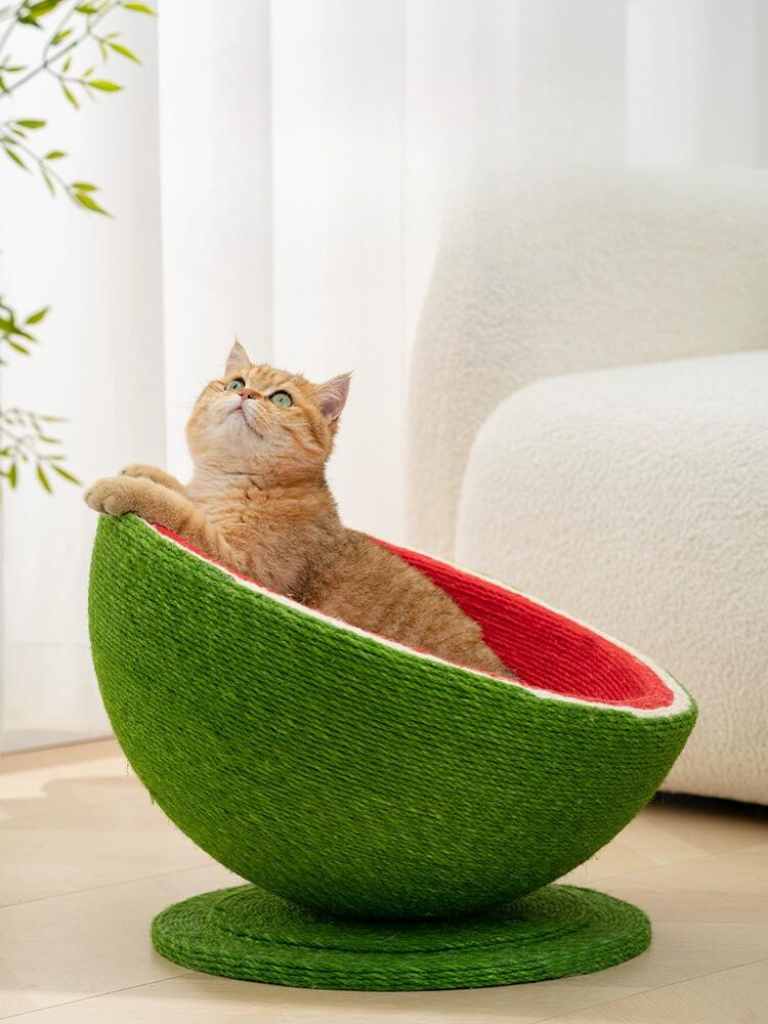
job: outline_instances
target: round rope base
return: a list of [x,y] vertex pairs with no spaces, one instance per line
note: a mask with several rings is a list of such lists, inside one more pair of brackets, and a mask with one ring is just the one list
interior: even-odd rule
[[465,918],[370,922],[336,918],[306,910],[250,885],[202,894],[167,908],[152,923],[152,941],[157,952],[184,967],[221,976],[308,988],[393,991],[484,987],[536,981],[592,972],[626,961],[644,951],[650,943],[651,929],[647,916],[634,906],[598,892],[565,885],[551,885],[487,914]]

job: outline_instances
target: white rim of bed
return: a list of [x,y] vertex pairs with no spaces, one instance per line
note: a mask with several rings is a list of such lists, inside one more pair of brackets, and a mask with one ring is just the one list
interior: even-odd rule
[[519,681],[482,672],[441,658],[356,627],[262,586],[252,580],[247,579],[162,531],[160,527],[137,516],[141,523],[160,537],[196,559],[218,570],[243,587],[272,599],[311,618],[326,622],[341,630],[366,638],[432,663],[452,667],[482,679],[489,679],[515,687],[540,698],[585,707],[613,710],[631,714],[639,718],[670,718],[688,711],[692,702],[691,696],[670,674],[628,645],[556,607],[492,578],[449,563],[412,548],[407,549],[435,562],[477,578],[485,579],[504,590],[522,597],[536,605],[576,624],[627,653],[654,673],[674,695],[671,704],[654,708],[637,708],[627,704],[584,699],[528,685]]

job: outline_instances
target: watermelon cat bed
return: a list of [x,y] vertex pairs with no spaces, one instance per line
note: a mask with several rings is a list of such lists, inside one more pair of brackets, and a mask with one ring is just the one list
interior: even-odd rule
[[653,794],[680,752],[695,721],[695,704],[678,683],[633,652],[519,593],[411,551],[392,549],[448,592],[483,628],[487,642],[525,683],[482,675],[334,621],[216,565],[165,530],[130,516],[100,518],[90,574],[90,625],[95,669],[114,729],[135,772],[170,819],[205,851],[251,884],[198,896],[164,910],[152,923],[156,950],[185,967],[238,978],[309,987],[393,990],[497,985],[589,972],[623,961],[647,948],[651,928],[641,910],[606,895],[552,882],[591,856],[625,826]]

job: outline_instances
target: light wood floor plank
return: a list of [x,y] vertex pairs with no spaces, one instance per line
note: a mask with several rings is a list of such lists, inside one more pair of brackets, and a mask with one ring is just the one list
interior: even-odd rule
[[558,1015],[539,1024],[764,1024],[768,1018],[768,960],[701,977],[697,979],[647,991],[587,1009]]
[[237,884],[238,880],[219,866],[211,863],[204,867],[0,908],[0,1017],[54,1005],[178,975],[184,971],[155,954],[149,942],[149,927],[152,917],[170,903],[203,890]]
[[552,1020],[564,1024],[711,1024],[768,1024],[768,809],[668,797],[653,803],[609,846],[567,878],[575,884],[593,886],[636,903],[652,914],[655,943],[644,956],[599,974],[532,985],[462,992],[414,993],[333,993],[241,983],[184,972],[152,952],[148,932],[152,916],[167,904],[197,892],[238,882],[209,860],[168,822],[134,777],[113,741],[78,748],[5,757],[0,768],[0,905],[0,998],[0,1017],[40,1024],[88,1024],[110,1020],[122,1024],[223,1024],[252,1020],[298,1024],[399,1021],[408,1024],[530,1024]]
[[[208,862],[207,856],[165,819],[143,791],[118,800],[6,821],[0,825],[0,906],[54,896],[203,865]],[[30,864],[35,864],[36,870],[30,872]]]
[[306,1024],[378,1024],[395,1020],[409,1024],[476,1024],[531,1024],[554,1011],[586,1007],[620,998],[634,991],[605,983],[598,975],[539,984],[460,991],[408,993],[366,993],[319,991],[273,986],[189,974],[153,984],[32,1013],[19,1020],[33,1024],[150,1024],[240,1024],[244,1022]]

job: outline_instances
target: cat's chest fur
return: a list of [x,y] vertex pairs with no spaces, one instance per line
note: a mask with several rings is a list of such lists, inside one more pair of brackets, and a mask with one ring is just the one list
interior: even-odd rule
[[333,502],[328,495],[293,489],[264,489],[250,487],[220,495],[191,495],[193,502],[224,536],[240,557],[242,570],[275,591],[301,599],[310,578],[332,557],[332,553],[343,539],[343,531]]

